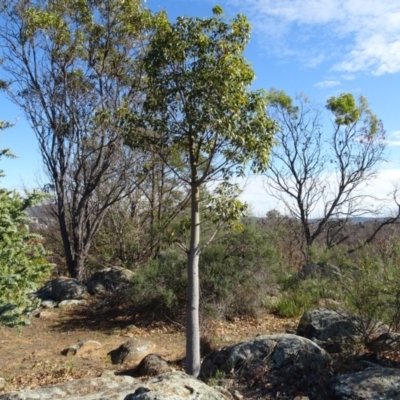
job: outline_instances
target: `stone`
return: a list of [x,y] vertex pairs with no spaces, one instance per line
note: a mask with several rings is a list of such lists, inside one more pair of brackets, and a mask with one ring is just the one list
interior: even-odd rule
[[53,298],[52,291],[52,281],[47,281],[38,291],[30,293],[27,295],[30,300],[39,299],[43,300],[43,301],[47,300],[51,300]]
[[102,399],[113,400],[124,400],[126,396],[134,392],[139,383],[137,379],[127,376],[108,376],[95,378],[79,379],[55,385],[33,389],[29,389],[0,394],[0,400],[59,400],[63,399],[72,400],[78,399],[83,400],[98,400]]
[[106,377],[111,377],[111,378],[115,376],[115,371],[113,370],[103,370],[101,374],[101,377],[105,378]]
[[303,315],[299,323],[297,330],[297,335],[310,339],[326,350],[330,353],[339,353],[354,345],[356,343],[362,341],[366,334],[371,335],[375,333],[381,333],[388,329],[386,326],[378,323],[374,324],[367,321],[360,317],[342,310],[335,310],[321,307],[313,310],[306,311]]
[[92,295],[102,295],[107,293],[108,291],[106,286],[103,282],[99,281],[90,281],[87,285],[87,289],[89,294]]
[[103,294],[107,292],[115,292],[128,285],[129,285],[134,274],[131,270],[120,267],[113,266],[101,270],[94,273],[87,284],[87,288],[88,292],[92,295],[99,294]]
[[138,338],[132,338],[120,346],[116,349],[108,353],[110,356],[113,364],[121,364],[125,362],[130,361],[137,360],[142,358],[149,353],[154,349],[154,344],[148,341]]
[[50,309],[54,308],[58,306],[58,302],[51,300],[43,300],[40,305],[41,307],[46,309]]
[[368,368],[365,370],[360,372],[342,375],[332,379],[332,391],[338,400],[400,400],[400,369],[377,367],[375,368]]
[[277,334],[275,335],[261,335],[252,340],[229,346],[215,352],[206,357],[203,362],[201,367],[200,376],[203,378],[213,377],[218,371],[228,374],[234,371],[240,371],[241,376],[247,375],[251,375],[254,370],[262,369],[267,373],[271,371],[277,371],[281,375],[290,375],[299,373],[303,375],[317,373],[331,362],[331,358],[327,352],[308,339],[290,334]]
[[160,356],[156,354],[149,354],[141,360],[137,368],[136,372],[138,376],[155,376],[163,374],[169,372],[173,369],[171,367],[166,360],[165,360]]
[[60,276],[52,281],[52,298],[57,301],[72,300],[79,300],[84,298],[87,291],[86,286],[77,281],[76,279]]
[[65,301],[61,301],[58,305],[59,308],[66,308],[80,306],[85,305],[88,303],[84,300],[63,300]]
[[55,399],[74,400],[78,399],[83,400],[202,400],[233,400],[228,391],[223,389],[213,388],[198,380],[181,372],[174,372],[161,375],[145,382],[128,376],[117,376],[110,374],[104,377],[80,379],[60,384],[34,389],[11,392],[0,395],[0,400],[51,400]]
[[133,393],[127,396],[124,400],[209,400],[229,400],[234,399],[227,390],[211,387],[193,377],[181,372],[170,372],[157,377],[142,383]]
[[87,355],[100,348],[101,348],[101,343],[92,340],[88,340],[86,341],[77,343],[77,344],[68,347],[62,350],[61,353],[63,355],[78,355],[80,356]]

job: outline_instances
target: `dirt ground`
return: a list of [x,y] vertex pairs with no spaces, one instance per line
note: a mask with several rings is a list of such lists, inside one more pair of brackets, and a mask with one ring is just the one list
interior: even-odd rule
[[[16,328],[0,327],[0,376],[6,380],[6,384],[0,393],[25,388],[33,388],[67,381],[78,378],[99,376],[106,369],[128,374],[136,365],[127,363],[122,365],[112,365],[108,353],[133,337],[143,338],[155,344],[155,348],[152,352],[160,355],[169,361],[177,363],[177,369],[182,364],[178,361],[183,359],[185,346],[184,325],[170,320],[160,322],[146,319],[128,307],[100,308],[94,299],[87,306],[70,309],[44,309],[31,319],[31,325]],[[208,323],[203,332],[215,348],[255,337],[258,334],[270,334],[293,329],[297,326],[298,320],[292,319],[282,319],[269,314],[257,319],[239,319],[229,322],[220,322]],[[85,355],[65,356],[60,353],[67,347],[86,340],[94,340],[101,343],[101,348]]]

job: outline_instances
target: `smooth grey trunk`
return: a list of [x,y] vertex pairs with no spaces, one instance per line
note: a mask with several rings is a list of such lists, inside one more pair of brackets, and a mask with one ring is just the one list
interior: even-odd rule
[[191,191],[191,225],[190,246],[188,256],[188,260],[187,271],[188,275],[187,298],[187,321],[186,344],[186,373],[196,377],[200,374],[200,339],[199,316],[199,276],[200,236],[200,214],[199,210],[200,188],[198,185],[193,185]]

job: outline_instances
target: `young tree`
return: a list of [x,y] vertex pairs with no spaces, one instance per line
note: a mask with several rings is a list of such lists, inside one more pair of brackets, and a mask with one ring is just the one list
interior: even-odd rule
[[[242,14],[227,22],[220,7],[214,7],[213,17],[205,19],[181,17],[173,24],[166,19],[158,25],[143,61],[147,76],[146,95],[141,114],[134,114],[133,119],[136,127],[141,127],[143,135],[133,135],[126,140],[132,146],[142,146],[145,142],[161,155],[165,149],[175,149],[181,156],[179,165],[173,165],[164,159],[173,174],[187,185],[191,200],[190,243],[187,248],[188,262],[186,372],[197,377],[200,367],[199,334],[199,274],[198,267],[201,248],[200,239],[200,189],[213,179],[229,180],[233,175],[243,175],[249,163],[253,171],[263,171],[266,167],[276,128],[274,122],[266,115],[267,97],[264,91],[253,91],[249,89],[255,74],[243,55],[250,33],[250,25]],[[221,219],[238,214],[243,206],[237,202],[228,200],[230,208],[217,201],[213,203]]]
[[142,153],[130,151],[123,145],[119,128],[118,109],[127,97],[132,103],[139,99],[140,75],[134,60],[143,48],[145,30],[151,26],[153,19],[152,14],[143,8],[141,0],[124,1],[120,0],[90,1],[74,0],[53,1],[49,0],[24,1],[13,0],[2,5],[0,16],[0,40],[3,69],[7,74],[10,98],[22,109],[37,137],[45,168],[49,176],[56,200],[56,210],[69,273],[73,277],[84,280],[88,273],[85,263],[93,239],[99,229],[108,208],[132,192],[145,177],[142,171]]
[[[327,247],[332,247],[349,239],[345,229],[348,219],[365,215],[376,211],[371,204],[376,199],[363,193],[363,189],[368,182],[376,176],[377,168],[385,158],[384,126],[371,111],[365,98],[361,96],[357,102],[351,94],[344,94],[328,99],[326,107],[333,115],[333,129],[330,135],[326,134],[322,122],[322,113],[318,107],[313,107],[306,97],[300,96],[295,106],[291,98],[281,91],[270,91],[271,106],[270,113],[279,123],[280,129],[277,135],[279,146],[273,150],[270,167],[267,173],[267,191],[285,205],[290,214],[301,222],[306,255],[316,239],[324,235]],[[394,222],[395,218],[382,222],[377,229],[381,229],[385,224]]]

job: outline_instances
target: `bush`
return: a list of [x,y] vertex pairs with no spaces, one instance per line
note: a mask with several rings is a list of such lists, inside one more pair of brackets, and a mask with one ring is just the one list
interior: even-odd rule
[[336,283],[329,279],[313,279],[299,280],[294,277],[290,277],[281,283],[282,287],[282,292],[280,297],[275,301],[267,303],[266,306],[268,310],[282,317],[286,317],[290,318],[300,316],[307,310],[318,307],[320,300],[324,298],[334,299],[335,300],[339,298],[339,293],[337,290],[337,281]]
[[8,325],[14,325],[26,322],[23,317],[34,305],[27,297],[27,293],[37,290],[38,286],[47,277],[52,267],[45,258],[47,254],[42,245],[40,236],[30,233],[27,225],[28,219],[24,210],[37,198],[36,193],[25,199],[15,192],[0,189],[0,323]]
[[[264,300],[275,288],[275,270],[278,264],[275,252],[270,247],[261,227],[252,222],[247,222],[242,231],[233,231],[226,233],[203,250],[200,257],[200,282],[201,296],[200,305],[203,316],[215,318],[226,317],[233,317],[237,315],[257,315],[264,307]],[[133,300],[137,306],[147,308],[151,306],[174,315],[182,315],[186,304],[186,284],[187,280],[186,271],[187,258],[183,252],[171,250],[163,252],[157,260],[150,261],[136,271],[133,281]]]
[[344,294],[344,303],[347,309],[363,317],[365,321],[365,325],[363,328],[365,338],[368,338],[369,334],[377,324],[382,323],[388,324],[394,330],[400,329],[400,243],[396,236],[389,240],[389,246],[383,251],[378,251],[377,248],[371,245],[364,246],[352,259],[352,263],[341,282]]
[[273,248],[269,245],[267,233],[256,221],[249,220],[244,225],[242,231],[233,231],[226,234],[217,242],[213,243],[204,250],[200,258],[200,280],[203,310],[213,317],[233,317],[238,315],[255,316],[264,308],[264,302],[267,296],[275,293],[277,287],[276,280],[276,272],[279,267],[279,257]]
[[150,309],[157,313],[162,312],[166,312],[171,315],[175,316],[182,313],[186,303],[186,284],[187,280],[186,271],[186,255],[182,252],[171,250],[162,253],[158,259],[149,261],[136,271],[132,281],[133,285],[131,299],[138,308],[146,310]]

